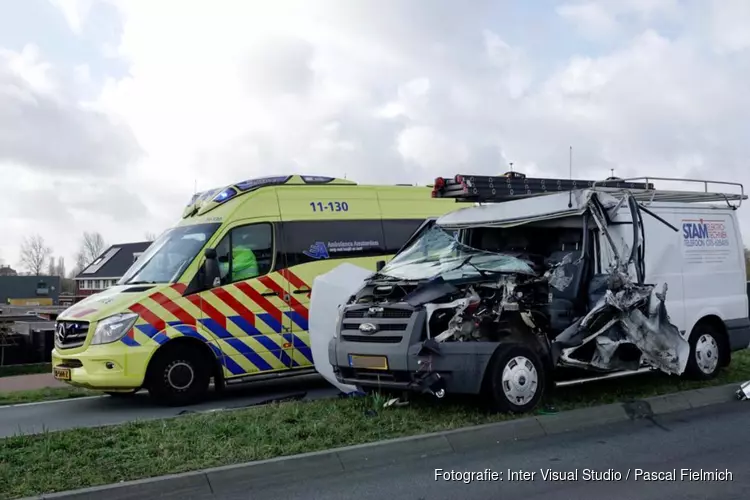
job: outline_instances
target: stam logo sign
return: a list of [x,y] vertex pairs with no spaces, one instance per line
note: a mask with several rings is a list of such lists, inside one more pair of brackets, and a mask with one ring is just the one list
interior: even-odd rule
[[729,247],[729,241],[727,229],[725,221],[721,220],[691,219],[683,219],[682,224],[683,242],[685,247],[698,248],[705,247],[714,248]]

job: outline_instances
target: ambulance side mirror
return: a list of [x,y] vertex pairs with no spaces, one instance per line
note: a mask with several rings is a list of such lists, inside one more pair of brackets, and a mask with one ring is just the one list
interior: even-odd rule
[[220,285],[221,282],[219,265],[217,257],[217,251],[213,248],[207,248],[204,253],[205,257],[204,270],[205,270],[204,277],[204,287],[207,289],[213,288]]
[[384,260],[381,260],[376,262],[376,271],[379,272],[384,268],[386,263]]

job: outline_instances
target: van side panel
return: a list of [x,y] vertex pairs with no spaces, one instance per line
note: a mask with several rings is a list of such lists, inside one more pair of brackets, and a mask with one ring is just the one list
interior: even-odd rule
[[[680,254],[681,233],[675,231],[647,214],[643,214],[645,250],[645,282],[656,285],[659,292],[664,283],[668,284],[665,305],[671,320],[681,331],[686,330],[686,323],[684,295],[684,282],[682,272],[681,260],[675,257]],[[616,245],[623,247],[632,248],[633,236],[633,228],[630,213],[625,209],[621,209],[614,220],[615,224],[609,226],[609,231]],[[674,226],[678,227],[678,218],[674,211],[652,208],[656,214]],[[606,238],[602,237],[600,243],[604,259],[602,268],[606,269],[613,256]],[[632,276],[635,280],[635,275],[631,271]],[[628,258],[626,254],[621,258]]]
[[[684,293],[684,279],[681,259],[675,257],[681,252],[681,233],[672,229],[661,222],[644,213],[643,219],[645,238],[645,266],[646,274],[645,281],[656,285],[659,292],[663,283],[667,283],[667,289],[665,305],[671,320],[685,336],[690,332],[687,323],[687,309]],[[653,212],[679,230],[679,218],[675,212],[655,208]]]
[[[680,231],[682,264],[683,268],[686,315],[686,325],[689,331],[702,318],[709,315],[715,315],[722,319],[729,328],[736,324],[743,325],[748,313],[748,299],[746,291],[746,278],[743,272],[744,260],[743,246],[736,218],[736,212],[728,210],[708,209],[699,211],[686,209],[677,211]],[[735,340],[729,339],[735,349],[737,341],[747,347],[748,340],[747,334],[740,332],[741,338]]]

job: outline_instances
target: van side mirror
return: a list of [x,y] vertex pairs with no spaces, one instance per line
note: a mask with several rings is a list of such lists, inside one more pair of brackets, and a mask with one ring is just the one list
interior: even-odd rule
[[217,256],[217,251],[213,248],[207,248],[204,253],[206,259],[204,265],[205,270],[204,277],[204,287],[207,289],[213,288],[221,284],[220,271]]
[[386,263],[384,260],[381,260],[376,262],[376,271],[379,272],[384,268]]

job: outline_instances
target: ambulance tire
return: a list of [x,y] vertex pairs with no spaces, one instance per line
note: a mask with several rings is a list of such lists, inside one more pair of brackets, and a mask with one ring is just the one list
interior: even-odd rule
[[544,394],[548,377],[546,367],[537,353],[532,349],[522,344],[514,343],[498,347],[488,365],[485,380],[485,393],[491,410],[501,413],[513,413],[517,414],[530,412],[538,405]]
[[160,404],[171,406],[183,406],[201,402],[208,390],[211,374],[210,365],[198,347],[190,344],[182,343],[166,344],[156,354],[149,368],[148,392],[151,397]]

